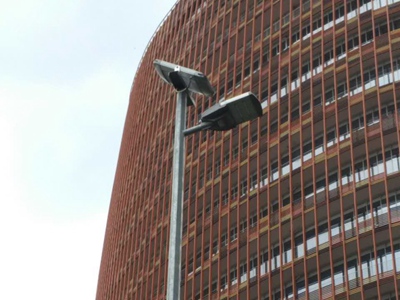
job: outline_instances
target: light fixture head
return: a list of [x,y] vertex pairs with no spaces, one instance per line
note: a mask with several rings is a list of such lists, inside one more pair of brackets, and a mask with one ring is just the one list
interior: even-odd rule
[[248,92],[232,98],[218,103],[209,108],[201,114],[201,122],[213,124],[207,129],[219,131],[229,130],[244,122],[252,120],[262,115],[262,110],[260,102],[254,94],[250,92]]
[[211,97],[216,93],[207,78],[203,73],[187,68],[174,64],[160,60],[155,60],[154,63],[155,68],[160,77],[166,82],[174,87],[178,91],[188,90],[191,92],[200,94]]

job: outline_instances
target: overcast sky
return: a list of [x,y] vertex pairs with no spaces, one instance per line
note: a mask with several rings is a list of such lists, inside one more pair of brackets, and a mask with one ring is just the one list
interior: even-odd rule
[[96,290],[107,215],[130,89],[136,69],[147,43],[160,22],[176,0],[116,0],[0,0],[0,242],[0,299],[81,300],[94,299]]

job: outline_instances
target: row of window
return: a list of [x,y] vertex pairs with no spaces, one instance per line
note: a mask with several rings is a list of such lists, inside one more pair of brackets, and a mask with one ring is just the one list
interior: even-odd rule
[[[350,138],[350,124],[345,122],[340,124],[338,130],[334,129],[328,132],[324,141],[323,135],[314,139],[316,151],[318,153],[323,152],[324,145],[328,148],[340,141]],[[352,119],[352,130],[355,131],[363,129],[365,122],[369,127],[379,122],[379,108],[366,113],[366,121],[364,121],[364,115],[360,114]],[[296,169],[301,166],[300,153],[300,149],[299,147],[292,151],[292,170]],[[237,159],[239,152],[239,147],[235,146],[230,153],[229,150],[224,156],[224,164],[225,166],[229,164],[230,158],[233,160]],[[303,150],[303,163],[312,157],[312,142],[310,141],[305,143]],[[285,155],[281,160],[281,176],[286,175],[289,171],[289,155]],[[395,106],[392,104],[382,107],[381,112],[382,117],[390,116],[395,110]],[[250,176],[250,192],[258,186],[257,177],[257,173],[255,173]],[[276,180],[278,175],[278,161],[274,161],[272,164],[272,180]],[[243,181],[241,184],[242,188],[241,196],[244,196],[247,191],[247,181]],[[220,174],[220,162],[218,159],[215,164],[216,177]],[[293,112],[298,112],[298,107],[292,111],[292,121],[299,118],[299,114]],[[247,139],[242,142],[241,149],[242,152],[246,151],[248,144]],[[278,129],[277,120],[270,128],[271,133],[275,132]],[[213,168],[210,166],[207,172],[208,176],[207,179],[211,180]],[[320,105],[320,98],[314,98],[314,106]],[[267,128],[265,127],[261,132],[261,136],[267,135]],[[308,104],[308,108],[303,107],[303,113],[307,113],[310,109]],[[284,121],[287,120],[287,114],[281,117]],[[265,178],[261,178],[261,182],[263,182]],[[254,135],[257,141],[258,136]],[[400,107],[400,103],[397,103],[398,107]],[[265,177],[262,173],[261,177]]]
[[324,295],[329,295],[333,285],[339,293],[342,292],[347,280],[350,290],[361,285],[360,279],[366,280],[367,283],[378,274],[382,276],[393,274],[393,271],[400,272],[400,244],[395,244],[394,249],[394,261],[392,250],[390,246],[380,248],[375,256],[373,252],[369,252],[361,257],[361,269],[356,258],[347,260],[347,266],[343,263],[338,265],[333,268],[333,277],[329,268],[321,272],[319,281],[317,274],[308,277],[307,282],[303,279],[297,280],[295,289],[289,284],[285,287],[284,294],[278,291],[279,299],[296,299],[305,297],[306,294],[311,298],[317,296],[320,292]]
[[[339,128],[339,140],[335,130],[328,132],[325,139],[321,136],[314,139],[314,151],[312,151],[312,141],[306,142],[303,148],[303,154],[301,158],[299,147],[294,149],[291,154],[292,158],[289,161],[289,155],[282,157],[279,169],[278,161],[272,162],[269,179],[269,184],[280,178],[278,177],[287,175],[291,171],[295,170],[301,167],[302,163],[326,151],[328,147],[334,145],[338,140],[342,141],[350,137],[349,127],[349,123],[344,123]],[[382,174],[386,164],[386,172],[388,175],[400,171],[400,162],[398,148],[394,148],[385,150],[385,162],[382,153],[371,155],[368,162],[366,159],[357,161],[354,166],[354,179],[356,183],[366,179],[370,176]],[[268,166],[265,166],[260,169],[260,177],[258,180],[258,171],[251,174],[249,183],[246,178],[240,182],[240,197],[243,197],[254,190],[268,185]],[[324,191],[328,182],[329,192],[339,187],[338,173],[329,174],[327,181],[325,177],[316,180],[315,186],[311,184],[305,187],[303,193],[304,201],[314,196],[314,189],[316,195]],[[340,182],[342,186],[353,182],[353,169],[351,164],[341,169],[341,177]],[[225,191],[221,197],[221,205],[228,205],[229,199],[236,200],[239,195],[239,188],[237,184],[229,191]],[[367,126],[371,126],[380,121],[379,116],[379,110],[375,109],[367,114]],[[353,132],[363,129],[365,123],[363,114],[361,114],[352,121]],[[381,113],[383,117],[394,113],[394,105],[388,105],[381,108]],[[292,202],[295,204],[301,202],[302,198],[302,191],[298,191],[292,194]],[[282,199],[282,206],[290,205],[290,195]],[[217,195],[214,200],[213,206],[215,211],[220,204],[220,199]],[[279,207],[278,201],[272,203],[272,212],[277,211]],[[206,208],[205,214],[211,213],[211,202]],[[189,223],[195,222],[195,215],[194,214]],[[201,218],[203,212],[201,209],[197,218]],[[191,190],[196,192],[196,185],[193,185]],[[200,179],[200,184],[204,181]]]
[[[289,172],[300,168],[302,164],[312,158],[312,156],[316,157],[338,142],[350,138],[350,131],[349,124],[346,122],[339,126],[338,132],[335,128],[327,133],[325,139],[323,136],[319,136],[314,139],[304,143],[302,157],[301,156],[300,147],[294,148],[291,153],[291,160],[289,154],[282,157],[280,161],[280,169],[278,161],[274,161],[271,165],[269,184],[277,180],[281,176],[286,176]],[[242,180],[240,184],[240,197],[244,196],[255,189],[260,188],[268,184],[268,169],[267,166],[261,168],[260,177],[258,181],[258,171],[255,172],[250,175],[250,181],[248,185],[247,179]],[[379,109],[376,109],[366,114],[366,122],[367,126],[371,126],[379,122]],[[238,187],[236,184],[231,190],[229,198],[229,193],[227,190],[222,196],[222,204],[224,205],[228,203],[229,199],[236,200],[238,193]],[[353,119],[352,124],[353,133],[364,128],[364,117],[362,113]],[[393,104],[385,106],[381,109],[382,118],[383,117],[389,116],[394,113],[395,108]],[[398,166],[394,163],[387,163],[388,173],[389,174],[398,170]],[[359,169],[358,163],[355,169]],[[312,145],[314,141],[314,152]],[[388,156],[393,154],[387,153]]]
[[[297,191],[292,194],[292,203],[296,204],[313,197],[313,196],[325,191],[327,184],[330,192],[339,186],[339,180],[342,186],[348,184],[355,180],[356,183],[366,179],[370,176],[382,174],[386,164],[386,174],[391,174],[400,171],[400,162],[398,149],[395,147],[385,151],[385,161],[382,153],[371,155],[368,162],[366,159],[357,161],[354,166],[354,178],[351,164],[341,169],[341,179],[338,180],[338,173],[332,173],[327,178],[323,177],[316,180],[315,187],[313,183],[305,187],[304,191]],[[278,170],[278,161],[272,162],[269,184],[276,180],[281,176],[288,174],[291,168],[292,171],[300,168],[302,164],[311,158],[313,154],[316,156],[324,152],[329,147],[338,142],[335,131],[331,131],[326,135],[325,142],[323,137],[318,137],[314,139],[315,145],[314,151],[312,151],[312,141],[307,142],[303,147],[303,156],[300,158],[300,148],[295,148],[292,152],[292,158],[289,162],[289,155],[282,158],[280,167]],[[258,180],[258,171],[251,174],[249,183],[246,178],[240,182],[240,197],[243,197],[254,190],[268,185],[268,166],[265,166],[260,169],[260,177]],[[214,210],[218,209],[220,204],[225,205],[229,204],[229,199],[236,200],[239,195],[239,188],[236,184],[229,192],[225,191],[221,197],[215,197],[213,204]],[[367,114],[367,126],[371,126],[379,122],[379,110],[375,109]],[[361,114],[352,121],[352,127],[355,131],[363,129],[365,124],[364,117]],[[339,127],[339,140],[341,141],[350,137],[349,128],[349,124],[345,123]],[[388,116],[394,112],[394,105],[388,105],[381,108],[381,112],[382,116]],[[284,206],[291,204],[290,195],[283,197],[281,205]],[[257,218],[257,214],[250,215],[250,225],[256,226]],[[278,201],[274,201],[271,205],[271,211],[274,212],[279,209],[279,205]],[[205,214],[211,214],[211,203],[205,207]],[[268,215],[267,207],[261,209],[263,213],[261,217]],[[195,215],[194,214],[189,223],[195,222]],[[197,217],[201,218],[203,212],[201,209]],[[191,191],[196,191],[196,185],[193,185]],[[183,230],[185,232],[187,225],[186,223]],[[247,224],[247,219],[241,221]]]
[[[374,67],[364,72],[363,76],[357,74],[350,78],[349,83],[349,88],[347,88],[347,81],[338,84],[336,89],[333,87],[327,88],[324,94],[325,105],[329,105],[339,99],[348,95],[352,96],[361,93],[363,89],[366,90],[374,87],[378,85],[379,87],[395,82],[400,81],[400,59],[393,60],[393,70],[390,62],[384,63],[377,67],[378,78],[376,78],[376,71]],[[284,114],[280,119],[272,122],[269,127],[271,133],[275,132],[278,128],[279,123],[285,123],[288,119],[288,115]],[[300,113],[300,107],[292,108],[291,116],[293,120],[299,117]],[[321,105],[323,99],[322,95],[316,95],[313,100],[313,105],[316,106]],[[301,110],[303,114],[310,110],[310,103],[307,102],[302,104]],[[262,94],[264,95],[262,104],[265,108],[268,103],[268,93],[264,90]],[[274,89],[276,93],[271,96],[270,102],[276,102],[278,98],[277,89],[277,82]],[[281,90],[281,95],[287,93],[288,86],[285,80],[283,82],[284,85]],[[321,65],[318,65],[312,72],[315,75],[322,71]],[[308,74],[303,75],[303,80],[311,78],[311,72],[310,70]],[[298,87],[300,83],[293,84],[300,79],[296,79],[292,83],[292,87]],[[226,154],[225,162],[229,162],[229,154]],[[264,134],[267,134],[268,130],[265,125]],[[400,27],[400,18],[399,20],[399,29]],[[236,151],[236,157],[239,151]],[[255,139],[257,139],[257,135],[255,135]]]
[[[337,46],[334,52],[333,48],[324,53],[324,57],[317,55],[314,59],[303,64],[301,70],[301,78],[298,70],[293,70],[290,79],[291,83],[289,85],[289,79],[286,75],[279,81],[275,81],[271,86],[271,93],[268,92],[268,87],[265,87],[262,92],[262,106],[265,107],[268,105],[268,98],[270,94],[270,104],[277,102],[279,98],[287,95],[289,91],[293,91],[299,88],[300,84],[308,80],[312,77],[322,72],[324,68],[334,63],[336,56],[336,61],[346,57],[346,53],[359,47],[359,35],[350,37],[347,43],[343,42]],[[379,87],[392,82],[394,75],[395,81],[399,80],[399,60],[393,61],[393,73],[392,75],[390,62],[380,65],[378,68]],[[337,99],[347,95],[347,90],[350,90],[350,96],[360,93],[362,90],[362,84],[361,75],[357,74],[350,79],[349,89],[347,86],[347,81],[337,85]],[[363,79],[366,90],[376,85],[376,73],[374,67],[363,74]],[[363,45],[373,41],[373,31],[370,29],[363,32],[361,36],[361,42]],[[326,104],[332,103],[335,99],[335,89],[332,87],[325,92],[325,100]],[[375,34],[378,36],[387,33],[387,22],[379,23],[375,28]],[[400,28],[400,18],[390,23],[390,30],[395,30]],[[321,102],[321,94],[317,97]]]
[[[386,204],[386,198],[380,198],[374,202],[372,211],[368,203],[360,208],[355,216],[353,212],[345,213],[343,226],[340,217],[336,218],[331,221],[331,229],[328,233],[328,226],[326,222],[318,227],[317,236],[313,228],[306,233],[306,241],[304,244],[302,235],[295,239],[295,256],[300,257],[304,255],[304,250],[310,252],[316,249],[317,237],[319,245],[327,243],[329,238],[333,239],[340,236],[341,232],[345,232],[347,237],[355,236],[356,226],[361,231],[371,229],[373,219],[376,225],[384,225],[388,223],[388,208]],[[213,241],[213,255],[217,254],[219,247],[223,247],[227,246],[228,242],[234,242],[238,237],[238,229],[235,223],[228,232],[221,233],[220,244],[217,236]],[[268,208],[265,206],[260,208],[260,213],[251,214],[248,219],[241,219],[239,228],[240,232],[246,232],[249,223],[250,228],[257,226],[258,218],[262,219],[268,215]],[[388,173],[400,171],[400,159],[398,149],[394,148],[386,151],[386,165]],[[390,209],[392,221],[396,221],[400,220],[400,193],[390,196],[388,201],[390,205]],[[370,170],[371,176],[383,173],[383,160],[380,154],[370,157]],[[366,179],[368,175],[366,162],[362,161],[356,164],[355,178],[356,182]],[[291,243],[289,241],[284,244],[283,258],[283,262],[287,263],[291,261],[293,257]],[[280,266],[280,253],[279,246],[274,248],[271,264],[271,271]],[[326,178],[316,181],[315,195],[325,191]],[[338,187],[337,172],[329,177],[329,191]],[[352,177],[348,175],[349,169],[347,167],[342,170],[342,185],[352,181]],[[314,195],[314,185],[309,185],[304,190],[304,200],[306,200]],[[296,192],[291,195],[294,204],[301,202],[301,192]],[[273,212],[278,210],[279,205],[277,200],[271,206]],[[286,205],[290,203],[289,195],[282,200],[282,205]],[[260,273],[267,272],[267,265],[264,266]],[[209,253],[209,248],[205,252],[207,260]],[[188,226],[184,225],[184,232]]]
[[[332,10],[324,14],[324,17],[313,21],[312,25],[310,24],[303,26],[301,30],[293,30],[291,38],[287,37],[283,37],[281,43],[275,43],[272,47],[272,58],[289,49],[290,45],[294,44],[300,40],[300,34],[303,40],[305,40],[311,36],[311,34],[315,34],[323,30],[327,30],[333,27],[334,24],[338,24],[344,21],[345,13],[345,9],[344,5],[339,5],[334,11]],[[400,0],[385,0],[371,1],[374,2],[373,8],[370,0],[361,1],[364,3],[359,3],[360,6],[358,11],[357,0],[347,2],[347,21],[357,16],[358,12],[361,14],[370,10],[376,10],[380,8],[400,1]],[[268,27],[264,31],[264,36],[269,36],[270,31]]]
[[[390,274],[395,270],[400,273],[400,243],[394,244],[394,261],[391,246],[379,247],[375,256],[374,252],[369,252],[361,256],[361,269],[358,263],[357,258],[347,259],[347,267],[344,263],[338,264],[333,268],[333,278],[331,268],[327,268],[321,272],[319,281],[316,273],[307,277],[307,287],[304,277],[296,280],[295,290],[291,282],[285,285],[284,292],[273,292],[274,299],[297,299],[303,297],[307,294],[309,296],[317,296],[320,290],[323,295],[331,293],[332,285],[337,289],[343,289],[347,281],[349,285],[350,289],[360,286],[359,279],[363,278],[364,280],[372,278],[378,274],[383,275]],[[238,270],[234,266],[230,271],[229,275],[230,281],[230,285],[236,285],[238,282]],[[253,278],[257,276],[257,258],[250,260],[250,272],[249,277]],[[247,273],[247,264],[242,264],[239,269],[240,278],[241,282],[245,282],[248,278]],[[221,292],[228,288],[228,277],[225,273],[219,280],[219,287]],[[212,293],[217,293],[217,288],[218,280],[214,280],[212,284]],[[261,255],[262,262],[265,255]],[[262,272],[262,266],[259,271]]]
[[[290,45],[300,41],[300,31],[295,31],[292,35],[291,39],[287,38],[282,38],[282,43],[275,43],[272,47],[272,58],[289,49]],[[305,40],[311,36],[311,27],[314,34],[322,30],[321,19],[314,21],[312,27],[309,25],[304,26],[301,31],[302,39]],[[349,20],[357,15],[357,1],[353,0],[347,4],[348,17],[346,18]],[[344,20],[344,6],[342,5],[335,9],[335,18],[336,25]],[[324,30],[333,26],[333,10],[324,15]],[[373,39],[372,28],[362,33],[361,38],[362,44],[366,44]],[[311,70],[311,62],[306,63],[302,66],[303,81],[310,77],[310,74],[306,74]],[[376,36],[387,33],[387,23],[383,23],[376,26]],[[372,9],[370,0],[360,4],[360,14]],[[278,81],[271,87],[271,103],[276,101],[278,86]],[[240,86],[242,79],[241,66],[238,65],[235,80],[236,87]],[[349,39],[348,45],[349,49],[353,49],[358,46],[358,36],[354,36]],[[345,53],[346,44],[344,43],[336,48],[336,55],[339,59]],[[391,31],[400,28],[400,18],[390,22]],[[231,93],[234,85],[232,76],[228,76],[229,79],[227,85],[227,94]],[[298,86],[299,80],[294,79],[298,71],[294,71],[292,75],[292,90]],[[325,63],[333,59],[333,49],[325,53]],[[268,50],[263,54],[263,62],[266,63],[269,59],[269,47],[264,48]],[[225,96],[225,87],[221,87],[219,93],[220,100],[223,100]],[[247,78],[250,74],[250,64],[248,62],[243,79]],[[382,0],[385,6],[400,1],[400,0]],[[258,58],[254,60],[253,72],[258,70],[259,63]],[[269,26],[264,32],[264,36],[269,36]],[[263,99],[268,95],[268,91],[263,91]],[[281,91],[281,97],[285,96],[285,91]],[[374,9],[380,8],[380,5],[374,5]],[[314,59],[313,67],[317,68]],[[280,24],[278,20],[275,24]],[[283,81],[288,80],[284,77]],[[317,59],[321,60],[321,57]]]
[[[300,31],[303,39],[304,40],[310,37],[312,33],[317,33],[323,29],[326,30],[332,27],[334,23],[337,24],[344,21],[345,10],[343,5],[340,6],[326,13],[323,18],[313,21],[312,27],[310,24],[303,27],[302,30],[295,31],[292,35],[291,39],[287,38],[283,38],[281,43],[275,43],[272,48],[272,58],[280,53],[289,49],[290,45],[300,41]],[[400,0],[377,0],[373,1],[369,0],[364,0],[357,4],[357,0],[352,1],[347,3],[347,20],[354,18],[359,13],[361,14],[372,9],[376,10],[384,6],[390,5]],[[237,88],[242,82],[241,66],[238,70],[235,80]],[[362,43],[367,42],[363,39],[369,40],[372,39],[372,30],[365,32],[362,36]],[[227,86],[227,95],[233,90],[233,80],[232,76],[228,76],[229,80]],[[377,26],[377,35],[387,32],[387,27],[385,23],[385,26]],[[400,20],[395,20],[390,23],[391,30],[399,28]],[[283,16],[282,22],[283,26],[287,25],[290,18],[289,13]],[[220,100],[224,99],[225,88],[221,87],[219,94]],[[269,36],[270,32],[270,28],[268,26],[264,31],[264,36]],[[270,54],[266,53],[263,56],[263,61],[267,62]],[[249,66],[245,71],[244,77],[249,76],[250,72]],[[294,17],[297,17],[299,8],[293,10]],[[280,20],[277,20],[273,26],[279,28]],[[218,36],[217,41],[222,39],[222,33]],[[349,40],[355,40],[358,44],[358,37]],[[305,6],[309,6],[309,2],[305,2]],[[259,40],[259,35],[254,39]],[[251,45],[251,40],[246,44]],[[227,28],[226,32],[229,32],[229,28]],[[338,52],[342,49],[338,47]],[[322,27],[322,19],[323,21],[324,25]],[[258,64],[258,60],[254,63]],[[258,70],[257,66],[254,70]],[[272,90],[270,95],[273,95]]]
[[[389,211],[392,223],[400,221],[400,194],[399,191],[390,195],[388,199],[381,197],[373,201],[372,208],[369,202],[358,208],[357,212],[350,211],[344,214],[343,220],[339,217],[334,217],[330,222],[330,230],[327,222],[321,224],[317,227],[307,231],[305,235],[305,241],[302,233],[295,237],[293,246],[290,239],[283,243],[282,252],[279,245],[271,246],[271,256],[269,260],[268,255],[268,250],[261,251],[260,260],[260,266],[258,263],[258,256],[251,256],[249,269],[247,269],[247,262],[240,265],[240,274],[241,282],[243,282],[256,276],[256,269],[259,267],[260,276],[276,269],[285,264],[289,263],[295,258],[303,257],[305,253],[310,254],[315,252],[317,248],[329,242],[334,243],[340,240],[343,232],[346,238],[350,238],[356,235],[357,229],[361,233],[370,230],[374,227],[382,226],[389,223]],[[230,241],[232,242],[238,239],[236,223],[230,231]],[[226,232],[221,235],[221,247],[225,247],[228,243],[228,237]],[[218,254],[218,240],[214,240],[213,245],[213,255]],[[245,231],[247,224],[242,222],[240,226],[240,231]],[[255,226],[257,220],[250,219],[251,226]],[[208,259],[208,255],[209,247],[205,250]]]
[[[354,95],[362,92],[362,88],[367,89],[374,87],[377,83],[381,86],[400,80],[400,59],[393,61],[393,73],[391,70],[391,64],[387,63],[383,64],[378,67],[378,81],[376,77],[375,67],[363,73],[363,79],[360,74],[353,76],[350,80],[349,94]],[[347,80],[336,87],[337,99],[347,96]],[[325,95],[325,105],[335,102],[335,90],[333,87],[326,90]],[[224,157],[224,164],[228,164],[230,155],[233,160],[237,158],[239,151],[238,146],[232,150],[232,154],[226,153]],[[283,175],[289,172],[289,156],[283,157],[283,169],[282,173]],[[316,152],[323,151],[323,139],[321,136],[316,142]],[[272,180],[276,180],[279,172],[277,168],[278,162],[273,163]],[[311,142],[304,146],[303,152],[311,158],[311,149],[312,147]],[[340,137],[343,139],[348,137],[348,126],[345,125],[338,130],[341,132],[347,131]],[[318,94],[313,100],[314,106],[320,105],[322,101],[322,96]],[[291,114],[292,118],[297,118],[300,113],[299,107],[292,109]],[[270,131],[273,132],[278,129],[278,120],[270,124]],[[330,132],[327,137],[328,147],[331,145],[328,143],[333,141],[335,132]],[[310,108],[309,102],[302,104],[302,113],[307,112]],[[322,70],[321,65],[317,65],[313,70],[313,74],[316,74]],[[286,122],[288,118],[286,114],[280,118],[280,122]],[[293,154],[295,158],[300,155],[300,149],[296,149]],[[219,174],[219,160],[215,169],[217,177]],[[277,97],[277,92],[271,98],[271,102],[276,101]],[[303,79],[311,77],[311,70],[308,74],[303,75]],[[281,93],[286,93],[288,85],[281,89]],[[212,166],[208,171],[208,177],[212,176]],[[262,134],[267,134],[267,128],[265,125]],[[247,148],[247,139],[242,146]],[[299,164],[293,163],[294,168],[299,167]],[[262,104],[266,106],[268,97]],[[386,27],[381,24],[375,28]],[[258,136],[255,133],[254,140],[257,140]],[[396,23],[400,26],[400,19]],[[358,41],[358,37],[351,40]],[[345,48],[344,44],[338,48]],[[372,117],[376,119],[376,112]],[[350,43],[355,47],[356,43]],[[203,185],[203,179],[199,182]],[[333,62],[327,61],[324,64]],[[231,194],[236,195],[235,191]],[[321,62],[320,58],[316,60]],[[253,143],[253,135],[251,140]],[[193,193],[196,190],[192,189]],[[296,82],[297,79],[291,83]],[[362,78],[364,82],[362,85]]]
[[[278,90],[280,90],[280,97],[285,96],[289,91],[297,89],[301,83],[322,72],[323,67],[333,64],[334,60],[338,60],[344,58],[347,52],[357,48],[359,45],[359,36],[355,35],[348,39],[348,43],[344,42],[338,45],[335,50],[331,49],[325,52],[324,57],[318,55],[313,61],[306,62],[301,69],[301,80],[298,70],[293,71],[290,78],[291,83],[288,82],[288,77],[284,77],[278,82],[273,83],[271,87],[271,95],[270,99],[271,103],[277,102],[278,98]],[[368,89],[377,85],[382,86],[400,80],[400,59],[393,61],[393,73],[391,70],[391,66],[390,62],[382,64],[378,67],[378,80],[376,77],[375,67],[365,72],[362,77],[360,73],[352,77],[349,82],[349,87],[347,87],[347,81],[338,84],[337,88],[327,88],[324,94],[326,106],[336,100],[348,95],[352,96],[362,92],[363,88]],[[373,38],[372,28],[363,32],[361,36],[361,40],[362,44],[371,42]],[[384,22],[375,26],[375,35],[378,36],[387,32],[388,24]],[[261,93],[262,107],[268,106],[268,99],[270,94],[267,85]],[[281,124],[288,119],[287,114],[278,120],[272,121],[269,127],[272,132],[278,129],[279,120]],[[395,30],[400,28],[400,18],[390,21],[390,30]],[[321,94],[313,98],[314,106],[321,104],[323,98]],[[310,101],[302,104],[301,108],[303,113],[310,109]],[[300,106],[293,109],[291,113],[294,118],[300,115]],[[255,59],[253,68],[253,72],[259,70],[259,60]],[[250,73],[250,61],[244,72],[247,78]],[[225,88],[223,85],[220,89],[219,94],[224,98]],[[228,82],[229,92],[233,87],[233,79]],[[241,75],[239,69],[236,79],[240,85]],[[207,136],[203,134],[203,139]]]

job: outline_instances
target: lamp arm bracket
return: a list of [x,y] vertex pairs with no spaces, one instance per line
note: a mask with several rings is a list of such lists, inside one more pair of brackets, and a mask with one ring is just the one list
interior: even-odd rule
[[183,132],[184,136],[187,136],[194,133],[210,128],[213,124],[212,122],[201,122],[201,123],[197,125],[190,128],[184,130]]

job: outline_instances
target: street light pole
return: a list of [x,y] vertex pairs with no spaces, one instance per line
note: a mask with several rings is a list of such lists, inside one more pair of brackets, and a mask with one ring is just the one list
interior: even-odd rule
[[187,100],[187,91],[185,90],[177,93],[176,111],[175,126],[173,151],[172,184],[170,210],[170,220],[168,262],[167,295],[167,300],[174,300],[180,298],[180,278],[182,229],[183,191],[183,182],[184,178],[183,174],[184,164],[184,137],[183,133],[185,129]]
[[223,131],[231,129],[244,122],[252,120],[262,115],[262,110],[261,105],[258,100],[252,93],[248,92],[223,102],[217,103],[202,113],[200,123],[193,127],[185,130],[186,120],[186,106],[195,104],[189,93],[201,94],[209,97],[216,94],[206,76],[200,72],[159,60],[155,60],[154,65],[159,76],[167,83],[173,86],[177,92],[177,96],[175,126],[173,151],[172,184],[170,211],[170,223],[169,238],[168,261],[167,296],[167,300],[180,300],[180,294],[181,257],[182,229],[183,193],[184,171],[184,136],[203,130]]

